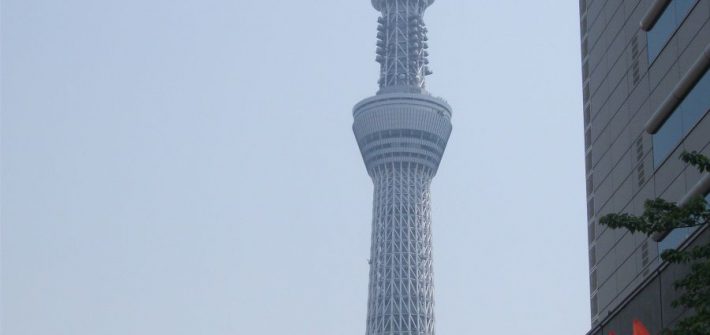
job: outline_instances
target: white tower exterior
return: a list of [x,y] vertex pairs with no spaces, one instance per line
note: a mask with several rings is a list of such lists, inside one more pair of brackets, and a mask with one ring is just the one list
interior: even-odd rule
[[367,335],[434,335],[434,296],[433,285],[430,184],[437,171],[451,132],[451,108],[444,100],[433,97],[426,92],[424,78],[432,72],[428,69],[426,29],[423,22],[423,13],[435,0],[372,0],[373,6],[382,14],[378,21],[377,60],[381,66],[378,94],[359,102],[354,108],[354,132],[368,172],[374,182],[372,237],[367,324]]

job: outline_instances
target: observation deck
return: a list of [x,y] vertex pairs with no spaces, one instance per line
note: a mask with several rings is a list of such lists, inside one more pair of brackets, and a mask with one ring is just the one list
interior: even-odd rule
[[452,129],[451,120],[451,107],[442,99],[423,94],[401,93],[390,93],[377,95],[362,101],[354,107],[354,121],[353,129],[369,174],[373,175],[374,171],[381,167],[393,166],[407,164],[413,167],[417,166],[426,169],[432,176],[436,174]]

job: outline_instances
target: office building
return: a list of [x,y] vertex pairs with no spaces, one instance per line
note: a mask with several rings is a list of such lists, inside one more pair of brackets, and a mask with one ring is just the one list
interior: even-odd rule
[[663,264],[659,257],[662,251],[671,248],[682,248],[710,241],[710,229],[677,229],[663,237],[650,238],[621,229],[613,230],[598,225],[599,218],[609,213],[642,214],[645,200],[659,197],[671,201],[683,203],[694,196],[709,196],[710,178],[680,161],[679,156],[683,151],[697,151],[710,156],[710,76],[710,0],[580,0],[580,10],[587,195],[589,243],[591,321],[593,326],[588,334],[632,334],[633,324],[642,325],[652,334],[659,334],[662,329],[673,327],[688,311],[672,307],[671,303],[678,295],[672,284],[686,272],[686,268]]

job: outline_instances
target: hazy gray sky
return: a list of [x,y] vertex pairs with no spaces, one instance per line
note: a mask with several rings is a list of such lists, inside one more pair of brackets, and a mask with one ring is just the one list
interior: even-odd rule
[[[2,214],[2,335],[286,334],[293,335],[364,335],[365,329],[372,189],[351,130],[353,104],[375,93],[379,65],[374,62],[377,13],[367,0],[253,1],[229,0],[2,0]],[[438,334],[583,334],[589,327],[582,113],[577,0],[504,1],[438,0],[427,13],[433,74],[427,83],[432,93],[446,98],[454,109],[454,130],[433,188],[434,244],[437,330]]]

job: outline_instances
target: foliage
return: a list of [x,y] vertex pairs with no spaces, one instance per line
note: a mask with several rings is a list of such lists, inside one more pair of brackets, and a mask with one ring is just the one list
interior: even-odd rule
[[[675,287],[680,293],[680,297],[672,303],[674,307],[682,307],[696,311],[693,315],[681,320],[673,331],[674,335],[710,335],[710,243],[683,250],[667,250],[661,256],[663,261],[673,264],[685,264],[691,268],[688,275],[674,283]],[[673,229],[706,225],[710,222],[710,211],[704,197],[697,196],[684,206],[680,206],[662,199],[651,199],[646,201],[643,214],[639,216],[627,214],[610,214],[600,218],[600,223],[614,229],[624,228],[634,233],[639,232],[648,236],[667,233]],[[680,156],[683,161],[695,167],[701,172],[710,172],[710,159],[696,152],[685,152]]]

